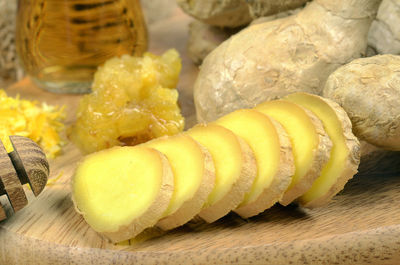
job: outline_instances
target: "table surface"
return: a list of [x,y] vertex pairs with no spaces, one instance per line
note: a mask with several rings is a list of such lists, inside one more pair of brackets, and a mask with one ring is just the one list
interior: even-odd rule
[[[400,264],[400,155],[396,153],[377,151],[363,157],[360,172],[328,206],[318,209],[310,210],[291,205],[287,207],[275,206],[256,217],[244,220],[233,213],[212,224],[193,222],[171,231],[162,233],[156,229],[150,230],[128,244],[113,245],[105,240],[88,226],[80,215],[75,212],[70,196],[70,180],[77,163],[81,157],[76,147],[69,143],[64,149],[63,155],[50,161],[51,171],[51,178],[61,175],[54,185],[48,186],[37,199],[27,189],[29,205],[5,221],[0,222],[0,264],[126,264],[130,263],[157,264],[221,264],[234,263],[245,264],[249,263],[258,264]],[[196,123],[192,94],[192,88],[198,69],[186,56],[187,29],[190,19],[177,9],[171,18],[150,26],[150,51],[160,53],[173,46],[182,54],[183,68],[178,88],[180,92],[180,103],[188,128]],[[52,94],[39,89],[27,78],[7,89],[10,95],[20,94],[24,98],[33,99],[59,105],[65,104],[69,115],[67,121],[70,125],[74,120],[74,115],[80,96]]]

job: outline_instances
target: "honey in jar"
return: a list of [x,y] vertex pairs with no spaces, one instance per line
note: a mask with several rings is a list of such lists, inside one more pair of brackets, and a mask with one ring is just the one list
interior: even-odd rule
[[82,93],[89,92],[94,73],[100,65],[108,59],[124,54],[141,55],[147,48],[147,32],[139,0],[19,0],[18,5],[16,44],[20,62],[27,73],[37,85],[49,91],[63,93]]

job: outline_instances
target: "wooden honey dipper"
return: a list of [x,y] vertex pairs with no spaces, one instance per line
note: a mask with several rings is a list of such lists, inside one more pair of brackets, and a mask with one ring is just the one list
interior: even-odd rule
[[[15,213],[28,204],[28,201],[22,185],[29,184],[35,196],[39,195],[46,185],[49,174],[49,164],[43,151],[35,142],[28,138],[20,136],[10,136],[10,141],[14,149],[14,150],[8,154],[2,142],[0,140],[0,196],[5,195],[6,194]],[[0,204],[0,221],[8,218],[2,205]]]

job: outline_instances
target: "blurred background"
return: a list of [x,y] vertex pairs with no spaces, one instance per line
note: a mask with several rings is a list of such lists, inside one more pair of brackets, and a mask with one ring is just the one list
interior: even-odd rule
[[[4,88],[21,79],[24,75],[23,71],[18,62],[15,45],[15,38],[16,16],[18,0],[0,0],[0,40],[1,38],[0,47],[0,88]],[[149,26],[167,18],[172,15],[177,6],[176,1],[174,0],[141,0],[143,11],[145,15],[147,24]]]

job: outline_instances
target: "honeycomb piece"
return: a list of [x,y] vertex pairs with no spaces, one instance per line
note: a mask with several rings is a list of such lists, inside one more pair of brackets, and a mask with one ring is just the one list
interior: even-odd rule
[[172,135],[182,131],[184,127],[184,119],[180,112],[178,104],[178,92],[175,88],[177,84],[181,66],[179,55],[175,50],[170,50],[159,56],[146,52],[143,57],[135,57],[127,55],[117,58],[112,58],[99,68],[95,75],[92,88],[92,93],[84,96],[80,103],[77,114],[77,121],[72,127],[69,134],[72,141],[85,153],[90,153],[118,145],[135,145],[165,135]]

